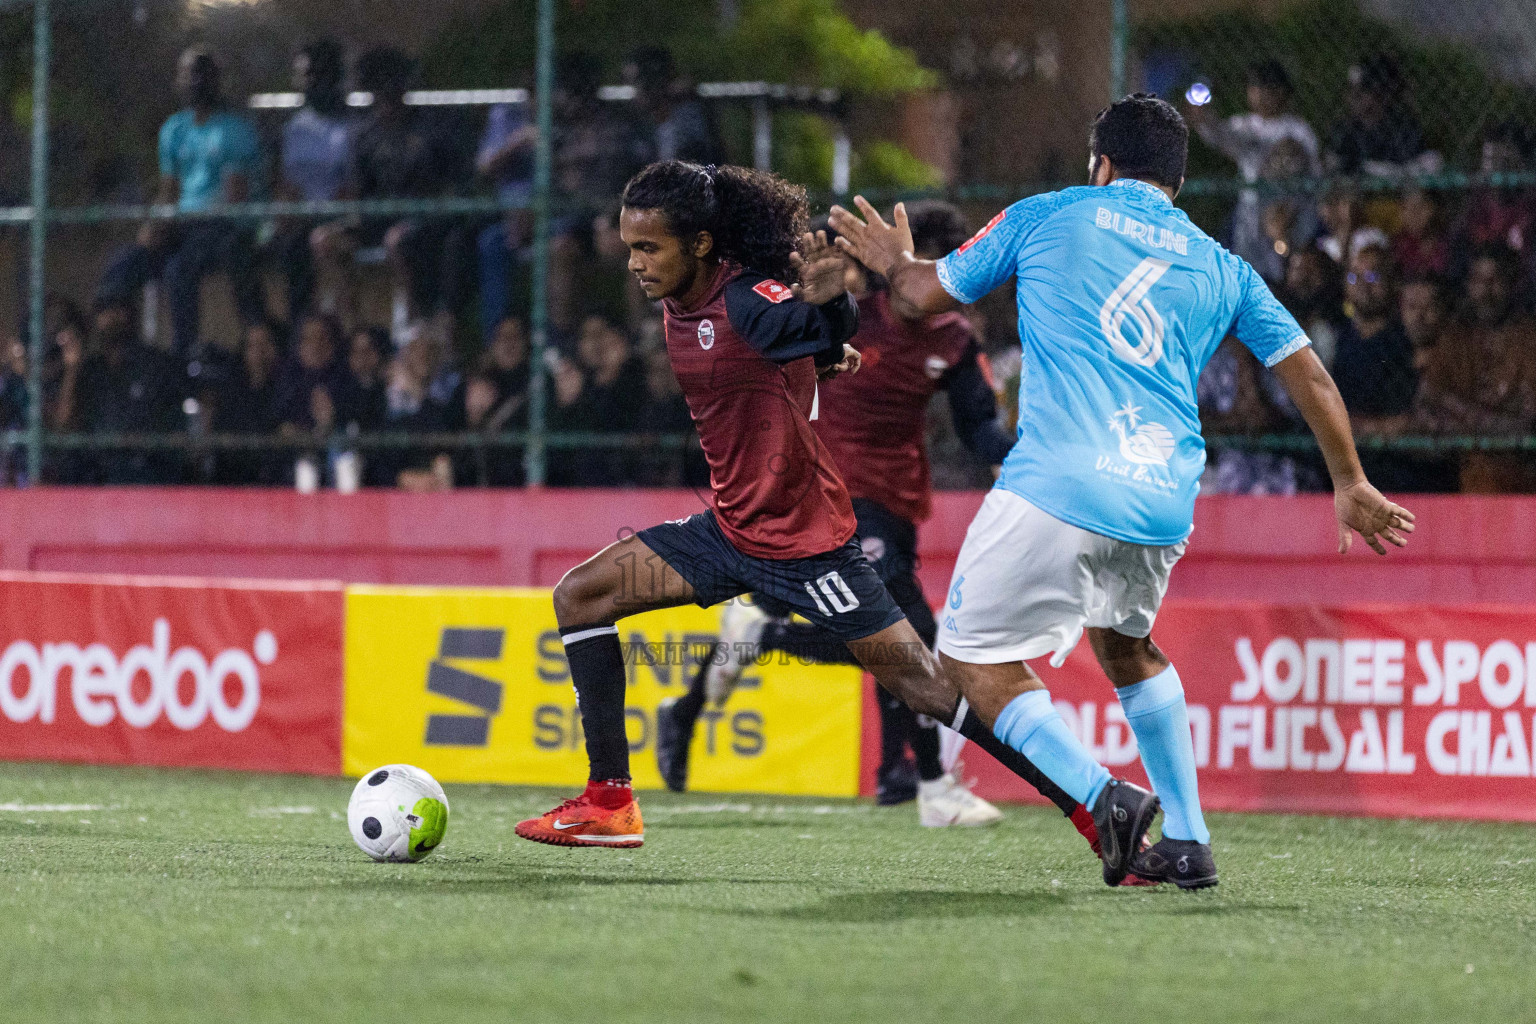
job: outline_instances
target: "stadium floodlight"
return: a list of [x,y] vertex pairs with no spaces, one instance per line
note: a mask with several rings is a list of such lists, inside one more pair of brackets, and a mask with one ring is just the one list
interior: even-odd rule
[[[695,92],[702,99],[769,99],[781,102],[830,106],[838,104],[843,99],[839,90],[761,82],[719,82],[699,84]],[[521,88],[495,89],[412,90],[405,93],[404,102],[411,106],[480,106],[529,103],[532,97],[530,90]],[[304,104],[303,94],[298,91],[255,93],[247,99],[249,109],[298,109]],[[602,86],[598,92],[599,99],[611,102],[627,102],[636,99],[636,88],[629,85]],[[347,106],[358,108],[372,106],[373,94],[366,91],[352,91],[347,96]]]
[[[528,103],[531,97],[528,90],[517,88],[500,89],[416,90],[405,93],[404,102],[412,106],[463,106]],[[299,92],[254,93],[246,102],[250,109],[297,109],[304,104],[303,94]],[[370,91],[352,91],[347,98],[347,106],[360,108],[371,106],[374,98]],[[633,90],[629,90],[629,96],[604,98],[632,98]],[[611,87],[622,91],[629,87]]]

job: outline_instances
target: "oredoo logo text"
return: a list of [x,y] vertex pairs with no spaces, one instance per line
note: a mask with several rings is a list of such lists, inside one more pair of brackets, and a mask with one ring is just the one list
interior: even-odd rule
[[208,656],[196,648],[183,646],[171,651],[171,628],[166,618],[155,619],[150,643],[133,646],[120,657],[102,642],[83,647],[69,642],[35,644],[27,640],[15,640],[0,655],[0,713],[11,722],[54,722],[62,685],[82,722],[99,728],[119,717],[129,727],[145,729],[163,717],[176,728],[189,731],[200,727],[210,716],[217,727],[231,733],[244,731],[256,717],[261,697],[259,665],[271,665],[278,653],[277,639],[269,629],[257,632],[250,652],[235,647]]

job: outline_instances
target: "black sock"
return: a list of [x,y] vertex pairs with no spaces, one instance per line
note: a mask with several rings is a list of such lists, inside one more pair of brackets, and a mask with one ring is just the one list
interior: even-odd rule
[[825,664],[845,664],[857,666],[861,664],[844,643],[833,638],[817,627],[809,624],[784,621],[771,621],[765,625],[758,648],[763,652],[777,650],[808,661]]
[[932,781],[941,777],[944,772],[940,756],[940,734],[936,723],[903,707],[909,717],[909,742],[916,759],[919,776],[923,781]]
[[890,771],[904,759],[911,725],[911,713],[901,701],[877,685],[875,693],[880,720],[880,769],[882,773]]
[[1005,767],[1027,782],[1055,804],[1066,815],[1071,816],[1078,805],[1077,801],[1054,783],[1023,755],[999,740],[962,698],[958,703],[955,717],[960,721],[950,726],[992,756]]
[[577,625],[562,632],[562,639],[578,701],[592,780],[629,779],[629,746],[626,733],[625,704],[627,681],[622,652],[615,625]]
[[688,691],[683,696],[676,699],[671,706],[671,714],[678,723],[684,725],[690,733],[706,703],[705,676],[711,660],[718,652],[718,644],[710,649],[709,654],[702,663],[697,666]]

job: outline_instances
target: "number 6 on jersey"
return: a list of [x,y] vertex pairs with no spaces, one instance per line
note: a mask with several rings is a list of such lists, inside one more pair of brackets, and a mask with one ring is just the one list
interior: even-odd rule
[[[1137,265],[1107,298],[1099,312],[1100,326],[1113,351],[1124,360],[1148,367],[1155,365],[1161,357],[1163,350],[1164,323],[1159,313],[1147,298],[1147,293],[1172,265],[1167,261],[1148,256]],[[1120,329],[1128,315],[1139,327],[1140,343],[1132,346]]]

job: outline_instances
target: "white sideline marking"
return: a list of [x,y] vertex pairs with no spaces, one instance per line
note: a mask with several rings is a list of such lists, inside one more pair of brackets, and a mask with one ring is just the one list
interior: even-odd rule
[[0,804],[0,812],[32,813],[37,812],[52,812],[71,813],[104,810],[103,805],[85,804],[25,804],[12,802]]
[[310,806],[276,806],[278,807],[253,808],[249,811],[252,816],[261,815],[265,816],[274,815],[295,814],[302,815],[319,813],[316,807]]

